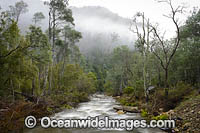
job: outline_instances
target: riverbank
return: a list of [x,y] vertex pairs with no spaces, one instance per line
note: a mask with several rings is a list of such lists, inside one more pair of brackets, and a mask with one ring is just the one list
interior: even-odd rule
[[[113,108],[120,105],[119,104],[114,98],[103,94],[102,94],[95,94],[90,97],[90,101],[86,102],[80,103],[78,107],[71,110],[65,110],[56,114],[51,117],[54,119],[70,119],[74,120],[79,119],[85,119],[89,117],[94,117],[98,116],[100,120],[101,119],[104,119],[106,115],[107,116],[111,119],[141,119],[140,115],[137,113],[130,113],[120,114],[116,112]],[[128,131],[123,128],[90,128],[73,128],[69,129],[63,128],[51,128],[45,129],[39,126],[38,127],[31,130],[25,130],[25,132],[23,133],[31,133],[35,132],[40,133],[48,132],[57,133],[63,133],[61,132],[68,133],[83,133],[81,132],[88,133],[97,133],[95,132],[102,133],[128,133],[131,131]],[[162,131],[157,128],[133,128],[132,124],[128,124],[126,128],[128,128],[128,130],[132,130],[131,133],[139,133],[137,132],[144,133],[142,132],[149,133],[162,133]]]
[[1,105],[0,114],[0,131],[3,132],[12,132],[10,131],[18,132],[22,132],[24,128],[24,119],[28,116],[32,115],[36,117],[37,119],[42,117],[45,116],[51,115],[51,112],[48,111],[48,106],[45,104],[36,104],[31,102],[27,102],[22,100],[18,101],[15,101],[15,103],[10,103],[2,102],[1,100],[0,107]]
[[77,107],[78,103],[89,101],[89,95],[85,93],[84,94],[80,93],[81,94],[71,95],[65,96],[65,98],[61,98],[64,97],[60,95],[52,96],[48,96],[41,98],[42,100],[38,103],[22,100],[18,100],[13,103],[14,102],[9,102],[5,100],[1,100],[0,103],[0,131],[6,133],[11,131],[18,132],[20,132],[19,133],[23,131],[25,127],[24,124],[24,119],[28,116],[32,115],[33,116],[37,119],[41,118],[45,116],[49,116],[53,114],[61,111],[65,109],[69,109]]
[[175,131],[180,132],[185,132],[200,133],[200,95],[192,97],[191,98],[183,102],[178,106],[174,109],[174,113],[172,115],[172,119],[176,119],[176,126]]
[[[183,99],[183,100],[176,104],[176,105],[173,109],[167,110],[163,108],[162,109],[160,104],[155,105],[153,105],[158,107],[153,107],[152,101],[148,102],[150,103],[145,103],[145,102],[141,100],[137,101],[132,101],[130,98],[130,97],[123,96],[119,97],[120,96],[114,98],[123,105],[127,105],[131,107],[138,108],[138,112],[142,112],[140,113],[142,117],[149,121],[153,119],[159,120],[159,119],[163,120],[168,119],[172,119],[176,121],[176,127],[173,129],[165,129],[169,132],[176,132],[191,133],[189,132],[199,133],[200,131],[200,95],[195,91]],[[169,101],[165,104],[167,104],[173,101]]]

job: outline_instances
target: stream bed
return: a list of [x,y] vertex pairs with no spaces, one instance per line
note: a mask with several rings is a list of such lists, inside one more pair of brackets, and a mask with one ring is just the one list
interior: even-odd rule
[[[78,108],[73,109],[69,110],[65,110],[61,112],[57,113],[52,116],[52,118],[57,119],[85,119],[89,117],[94,117],[98,116],[100,119],[106,117],[104,116],[108,116],[110,120],[111,119],[142,119],[139,113],[131,113],[119,114],[112,108],[115,106],[119,106],[119,104],[116,100],[111,97],[101,94],[95,94],[91,97],[89,102],[81,103],[79,104]],[[155,128],[138,128],[131,131],[127,131],[124,129],[103,129],[105,128],[99,129],[78,129],[72,128],[74,129],[58,128],[49,128],[45,129],[40,126],[38,126],[33,129],[28,129],[23,132],[28,133],[129,133],[127,132],[135,133],[165,133],[159,129]]]

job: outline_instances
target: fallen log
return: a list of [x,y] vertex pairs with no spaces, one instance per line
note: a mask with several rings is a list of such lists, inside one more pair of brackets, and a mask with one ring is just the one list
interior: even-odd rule
[[112,108],[117,111],[122,110],[123,110],[123,107],[121,106],[116,106]]
[[137,108],[139,107],[133,107],[127,106],[123,106],[123,110],[127,112],[134,113],[140,113],[139,109]]
[[134,113],[140,113],[140,109],[139,111],[138,107],[124,106],[117,106],[112,108],[117,111],[122,110],[125,112]]

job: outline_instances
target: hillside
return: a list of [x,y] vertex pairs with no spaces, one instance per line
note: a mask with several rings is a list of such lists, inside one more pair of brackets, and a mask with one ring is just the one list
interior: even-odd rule
[[[81,32],[83,36],[83,37],[80,41],[79,45],[82,53],[86,54],[90,53],[90,48],[98,47],[100,46],[104,49],[109,49],[115,47],[119,45],[129,45],[129,46],[133,45],[134,38],[135,38],[134,34],[131,33],[129,29],[131,21],[130,19],[121,17],[117,14],[112,12],[108,9],[103,7],[94,6],[80,7],[81,8],[74,7],[70,7],[70,4],[69,6],[72,10],[73,15],[75,23],[75,29]],[[19,21],[19,26],[22,33],[25,34],[27,31],[30,24],[33,24],[32,20],[34,13],[38,12],[42,12],[46,18],[41,22],[40,26],[42,27],[43,31],[47,30],[48,26],[48,7],[43,4],[43,1],[39,0],[24,0],[28,5],[28,12],[24,14],[22,14],[21,18]],[[9,1],[3,0],[3,2],[1,2],[1,6],[4,10],[8,8],[10,5],[14,5],[14,3],[20,0],[15,0]],[[111,39],[112,34],[114,34],[118,36],[117,40],[118,41],[112,44],[111,43],[112,37]],[[91,41],[88,43],[87,39]],[[109,40],[110,42],[107,41]]]

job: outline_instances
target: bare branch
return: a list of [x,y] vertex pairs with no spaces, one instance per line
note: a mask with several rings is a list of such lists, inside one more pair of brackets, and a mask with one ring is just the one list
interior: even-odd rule
[[0,58],[5,58],[13,53],[18,49],[21,47],[19,46],[17,46],[17,47],[6,54],[7,55],[0,56]]
[[163,67],[164,70],[165,68],[163,61],[159,55],[153,50],[153,46],[155,45],[152,45],[151,48],[151,52],[157,57],[160,62],[161,66]]
[[163,16],[171,19],[173,18],[169,15],[162,14],[164,15]]

